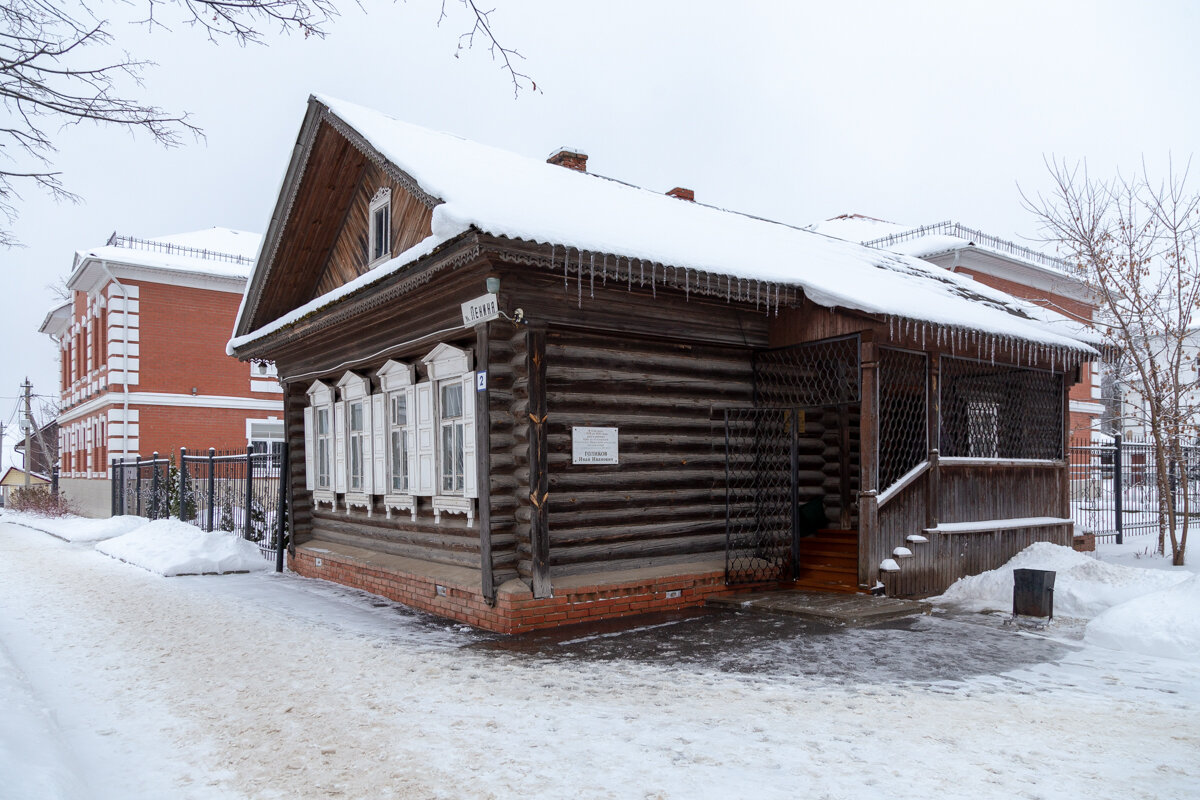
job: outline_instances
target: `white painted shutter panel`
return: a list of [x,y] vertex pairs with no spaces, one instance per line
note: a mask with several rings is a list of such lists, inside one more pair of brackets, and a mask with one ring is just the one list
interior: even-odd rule
[[314,410],[311,406],[303,408],[304,418],[304,448],[306,488],[311,491],[315,488],[315,441],[314,418]]
[[343,493],[347,492],[347,468],[346,461],[347,447],[346,406],[345,401],[334,402],[333,427],[334,449],[335,453],[334,488],[335,492]]
[[405,396],[406,424],[405,432],[407,465],[406,469],[408,494],[417,494],[416,490],[417,480],[416,476],[418,470],[416,448],[416,410],[415,387],[410,386],[404,389]]
[[374,457],[373,436],[373,410],[372,397],[368,395],[363,397],[363,432],[362,436],[363,444],[362,458],[363,462],[362,492],[369,495],[374,493],[373,468]]
[[388,451],[386,417],[387,411],[386,396],[382,394],[375,394],[370,396],[371,408],[371,428],[369,434],[373,442],[373,494],[383,494],[390,490],[387,472],[387,455]]
[[413,487],[412,494],[420,496],[434,496],[436,472],[435,453],[436,431],[433,403],[433,382],[425,382],[415,385],[416,458],[417,468],[414,475],[409,477]]
[[464,461],[464,496],[468,498],[478,498],[475,429],[476,391],[474,371],[466,374],[462,378],[463,406],[463,439]]

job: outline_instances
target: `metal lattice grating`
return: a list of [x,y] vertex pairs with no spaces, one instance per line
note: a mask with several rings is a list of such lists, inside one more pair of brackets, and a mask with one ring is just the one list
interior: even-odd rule
[[881,347],[879,362],[879,488],[886,489],[927,458],[927,359],[925,354]]
[[761,408],[757,409],[729,409],[725,415],[727,474],[727,498],[726,581],[731,584],[777,580],[783,577],[789,565],[793,528],[794,488],[792,462],[796,420],[794,409]]
[[755,388],[755,405],[762,407],[792,405],[806,407],[857,403],[860,399],[860,349],[858,336],[849,336],[782,348],[756,351],[753,360]]
[[1061,374],[1006,365],[997,365],[965,359],[947,357],[942,359],[941,378],[941,455],[950,457],[1055,459],[1063,456],[1063,380]]

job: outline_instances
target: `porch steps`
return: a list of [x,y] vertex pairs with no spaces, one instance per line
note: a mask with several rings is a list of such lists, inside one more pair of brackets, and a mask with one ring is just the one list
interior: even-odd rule
[[814,591],[845,593],[858,593],[857,557],[858,545],[857,530],[822,529],[814,536],[799,539],[799,569],[796,581],[792,584],[793,588]]

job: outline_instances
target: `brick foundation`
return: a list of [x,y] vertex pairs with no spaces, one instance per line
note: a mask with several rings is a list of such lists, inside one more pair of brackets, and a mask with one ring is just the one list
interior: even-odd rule
[[1076,534],[1073,539],[1073,549],[1079,552],[1094,552],[1096,548],[1095,534]]
[[[513,580],[498,588],[495,605],[489,605],[475,581],[453,580],[452,572],[471,574],[468,570],[448,568],[443,576],[427,575],[404,569],[402,558],[387,566],[344,552],[300,545],[289,561],[291,569],[302,576],[323,579],[376,594],[421,610],[495,632],[511,634],[589,621],[699,606],[710,596],[733,593],[725,584],[723,569],[689,574],[652,574],[645,577],[626,577],[600,583],[596,578],[574,577],[555,586],[554,597],[535,599],[526,584]],[[739,592],[755,587],[738,587]]]

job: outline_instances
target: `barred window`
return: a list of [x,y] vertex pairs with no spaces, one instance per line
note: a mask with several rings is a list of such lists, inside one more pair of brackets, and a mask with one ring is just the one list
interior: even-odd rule
[[1063,457],[1063,375],[1044,371],[947,357],[942,359],[941,382],[941,454],[948,457],[1054,459]]

